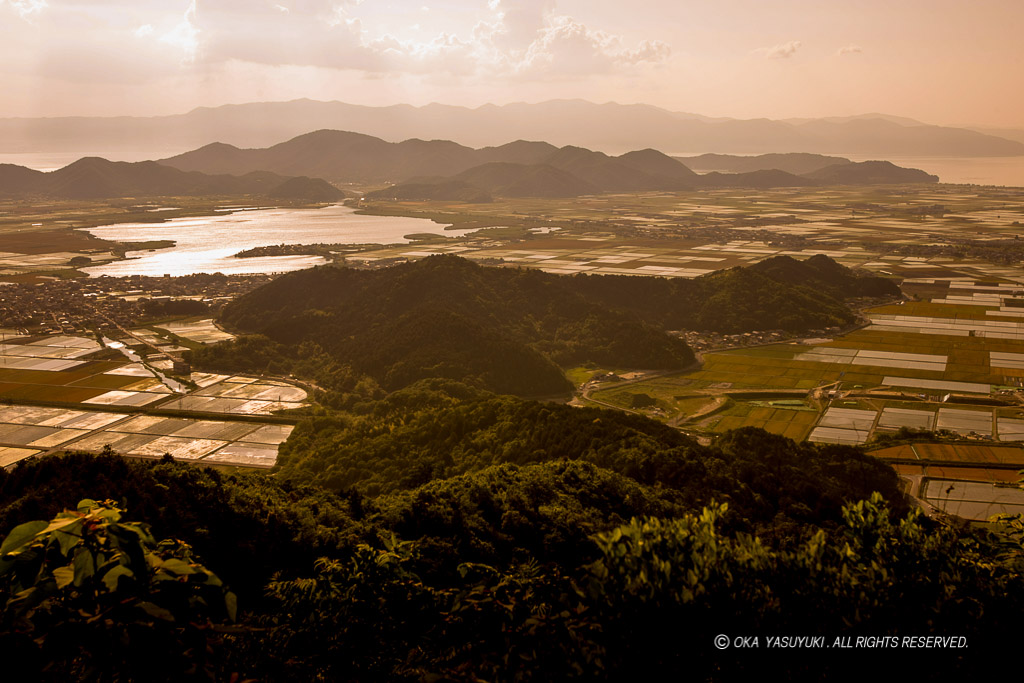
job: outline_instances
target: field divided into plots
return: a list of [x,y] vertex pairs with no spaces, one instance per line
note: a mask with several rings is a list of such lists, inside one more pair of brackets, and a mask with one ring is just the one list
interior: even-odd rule
[[[946,382],[976,385],[1004,383],[1005,371],[991,368],[986,350],[971,342],[944,344],[940,338],[923,343],[904,334],[880,333],[868,330],[858,330],[834,342],[813,346],[790,344],[706,354],[702,370],[686,375],[695,387],[749,389],[809,389],[842,380],[844,388],[864,388],[885,385],[930,388],[927,384]],[[948,390],[988,393],[988,388],[950,384]],[[930,380],[926,385],[915,384],[907,380]],[[886,382],[887,377],[898,381]]]
[[19,405],[15,406],[0,406],[0,466],[8,466],[24,458],[57,448],[98,453],[108,447],[115,452],[134,457],[159,458],[166,454],[179,459],[215,464],[255,467],[271,467],[276,461],[278,445],[290,435],[293,426],[250,421],[238,422],[167,417],[156,415],[140,415]]
[[[98,341],[86,337],[6,335],[0,341],[0,400],[9,404],[0,406],[0,466],[6,467],[22,459],[59,448],[97,452],[108,446],[116,452],[135,457],[160,457],[166,453],[179,459],[238,466],[269,467],[275,463],[278,445],[285,440],[293,427],[251,418],[305,406],[308,392],[294,384],[261,377],[192,373],[188,379],[196,388],[182,395],[181,385],[165,382],[140,362],[130,362],[119,352],[104,348]],[[190,334],[216,334],[202,320]],[[160,411],[174,411],[175,416],[161,415]]]
[[[705,354],[699,371],[632,384],[628,391],[669,399],[685,393],[695,405],[694,396],[732,396],[728,403],[709,417],[686,424],[691,427],[717,433],[744,426],[756,426],[793,438],[829,443],[864,444],[875,434],[908,429],[951,432],[966,437],[1006,442],[1024,441],[1024,413],[974,404],[1002,388],[1020,386],[1024,379],[1024,319],[997,315],[1024,309],[1024,286],[1015,283],[987,284],[964,278],[942,282],[930,278],[936,301],[909,301],[868,310],[869,324],[834,339],[743,348]],[[802,412],[761,404],[756,392],[764,392],[767,398],[808,399]],[[684,406],[664,400],[656,417],[686,423]]]
[[712,421],[714,431],[719,433],[743,427],[755,427],[799,441],[805,439],[818,418],[816,410],[785,405],[770,405],[770,401],[756,403],[746,402],[738,402]]
[[104,349],[97,341],[81,337],[55,336],[5,336],[0,345],[0,398],[24,402],[54,403],[130,407],[159,407],[176,410],[253,415],[268,414],[301,406],[308,396],[304,390],[290,383],[253,377],[192,373],[189,379],[200,387],[186,396],[175,396],[171,389],[142,364],[129,362],[119,353]]
[[922,484],[919,496],[931,504],[949,514],[968,519],[982,521],[1001,514],[1024,514],[1024,490],[1014,486],[984,481],[972,481],[960,479],[927,478]]

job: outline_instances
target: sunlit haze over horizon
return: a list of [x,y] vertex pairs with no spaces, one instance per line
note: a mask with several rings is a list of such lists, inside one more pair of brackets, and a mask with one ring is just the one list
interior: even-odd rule
[[650,104],[676,111],[735,118],[847,116],[879,111],[935,124],[1024,128],[1024,93],[1018,84],[1024,53],[1018,30],[1024,23],[1024,3],[1014,0],[804,1],[721,0],[714,2],[647,0],[415,0],[0,0],[0,117],[155,115],[183,113],[199,106],[306,98],[375,105],[440,103],[467,106],[565,98]]

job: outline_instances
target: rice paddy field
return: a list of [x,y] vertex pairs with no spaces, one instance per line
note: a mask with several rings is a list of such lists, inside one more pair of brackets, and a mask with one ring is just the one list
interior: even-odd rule
[[1024,514],[1024,490],[1016,486],[982,481],[966,481],[958,479],[943,479],[927,479],[922,486],[920,496],[930,504],[948,514],[972,520],[983,521],[1000,514]]
[[[749,425],[801,441],[872,446],[874,438],[910,429],[941,434],[942,442],[922,440],[877,447],[871,453],[886,460],[912,484],[919,498],[945,512],[984,522],[992,513],[1024,511],[1024,503],[1011,485],[1019,481],[1024,460],[1024,270],[1020,264],[1000,265],[965,259],[867,254],[873,240],[877,248],[883,235],[867,238],[871,228],[884,233],[884,242],[913,244],[952,235],[970,222],[973,237],[990,234],[997,240],[1002,213],[961,211],[945,220],[923,219],[911,227],[906,220],[833,220],[814,234],[819,242],[840,230],[864,230],[859,246],[824,251],[847,265],[863,267],[900,280],[906,300],[864,311],[864,325],[838,336],[705,353],[700,370],[589,390],[590,398],[629,409],[632,396],[641,393],[657,400],[653,408],[633,408],[697,434],[713,435]],[[768,243],[731,241],[707,245],[713,249],[691,249],[726,259],[761,259],[770,251]]]
[[810,408],[803,408],[787,405],[776,406],[767,401],[763,404],[748,402],[735,402],[731,407],[712,419],[709,425],[714,432],[722,432],[743,427],[757,427],[799,441],[805,440],[818,418],[817,411]]
[[201,389],[186,396],[175,398],[160,406],[165,409],[195,412],[236,414],[243,415],[270,415],[277,411],[294,409],[302,406],[307,393],[300,388],[282,383],[266,383],[250,377],[229,377],[215,385]]
[[[921,255],[913,253],[918,245],[958,244],[967,237],[977,243],[1016,238],[1024,215],[1024,193],[1018,188],[987,188],[941,185],[935,186],[799,188],[764,190],[737,189],[683,193],[654,193],[590,196],[566,199],[500,199],[491,203],[423,202],[362,203],[359,210],[372,214],[423,217],[458,228],[479,226],[481,231],[439,243],[369,248],[346,258],[366,262],[393,259],[413,259],[439,253],[456,253],[466,257],[560,273],[593,273],[695,277],[720,269],[752,263],[778,254],[803,258],[821,252],[850,267],[863,267],[901,278],[1006,278],[1016,283],[1024,282],[1018,268],[947,254]],[[528,238],[509,239],[512,225]]]
[[135,457],[159,458],[167,453],[176,459],[249,467],[271,467],[276,461],[278,445],[288,437],[293,426],[254,422],[238,422],[116,413],[31,406],[0,406],[0,462],[6,467],[22,459],[55,448],[96,452],[108,447],[116,452]]
[[0,346],[0,400],[6,400],[133,406],[148,405],[166,398],[170,391],[148,371],[133,371],[120,355],[106,352],[96,340],[82,337],[56,336],[6,336]]
[[[0,344],[0,466],[7,467],[27,457],[50,451],[67,449],[99,451],[108,446],[123,455],[154,458],[169,454],[177,459],[246,467],[271,467],[276,461],[278,445],[286,439],[293,426],[272,421],[261,422],[258,418],[306,405],[307,391],[290,383],[258,377],[192,373],[188,379],[196,388],[182,395],[179,385],[166,382],[143,363],[135,362],[89,338],[62,335],[38,336],[4,334]],[[207,322],[190,327],[205,331]]]

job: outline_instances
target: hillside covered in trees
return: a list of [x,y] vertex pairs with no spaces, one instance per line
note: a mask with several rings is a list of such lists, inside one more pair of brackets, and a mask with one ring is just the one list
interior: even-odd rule
[[[172,461],[146,462],[78,454],[27,461],[0,475],[0,644],[7,671],[18,680],[354,680],[607,680],[676,678],[719,680],[754,675],[770,664],[777,681],[848,675],[859,666],[909,666],[925,681],[972,671],[1011,641],[1023,602],[1020,548],[976,531],[936,523],[906,511],[893,471],[854,447],[801,445],[756,429],[735,430],[705,448],[658,423],[626,414],[537,404],[448,383],[427,382],[364,405],[359,414],[319,416],[299,428],[277,474],[225,474]],[[834,637],[935,636],[965,638],[967,649],[839,650],[765,651],[765,637],[795,634]],[[759,650],[717,649],[712,640],[720,634],[760,636]]]
[[693,354],[683,341],[666,334],[666,330],[691,329],[736,332],[779,328],[795,332],[851,323],[855,316],[842,300],[843,295],[899,295],[895,285],[881,278],[857,275],[823,256],[804,262],[773,259],[759,267],[722,271],[695,280],[614,276],[559,276],[528,269],[486,268],[456,256],[436,256],[380,270],[321,267],[284,275],[224,307],[220,322],[250,337],[192,352],[193,363],[210,369],[303,374],[295,368],[311,366],[303,360],[316,355],[326,360],[308,377],[322,378],[324,366],[346,367],[349,374],[368,377],[389,392],[429,377],[468,381],[488,390],[519,395],[564,394],[571,388],[559,368],[590,362],[608,366],[667,370],[680,369],[693,362]]

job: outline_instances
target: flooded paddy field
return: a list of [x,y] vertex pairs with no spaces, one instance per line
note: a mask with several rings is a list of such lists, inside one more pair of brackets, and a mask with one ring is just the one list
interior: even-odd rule
[[254,467],[271,467],[276,461],[278,445],[288,438],[293,426],[252,422],[237,422],[85,411],[31,406],[1,406],[0,414],[0,462],[7,466],[25,458],[53,449],[99,452],[107,448],[127,456],[149,458],[162,458],[166,453],[177,459]]
[[[5,335],[0,347],[0,410],[0,466],[7,467],[23,459],[55,450],[101,451],[106,447],[130,457],[160,458],[166,453],[177,459],[247,467],[271,467],[276,461],[278,445],[287,438],[293,426],[275,418],[276,412],[306,406],[307,391],[288,382],[261,377],[191,373],[186,378],[194,388],[182,393],[142,363],[131,360],[91,338],[62,335],[36,336]],[[205,321],[179,328],[198,337],[212,335]]]
[[[1023,282],[1019,270],[973,256],[985,254],[985,244],[1015,239],[1024,221],[1024,191],[1019,188],[992,188],[940,185],[936,186],[803,188],[763,190],[736,189],[699,192],[588,196],[567,200],[524,199],[500,200],[484,205],[447,202],[405,202],[362,204],[361,209],[371,213],[425,217],[459,226],[472,222],[485,228],[460,240],[363,250],[348,260],[370,263],[389,259],[418,258],[437,253],[449,253],[559,273],[595,273],[695,277],[722,268],[744,265],[777,255],[805,257],[822,252],[845,265],[905,278],[980,278],[1008,276],[1018,283]],[[502,226],[521,226],[519,239],[503,239]],[[544,226],[545,234],[527,234],[524,230]]]
[[920,495],[924,500],[948,514],[972,520],[983,521],[1000,514],[1024,514],[1024,491],[1017,487],[983,481],[970,481],[955,479],[928,478],[923,484]]

